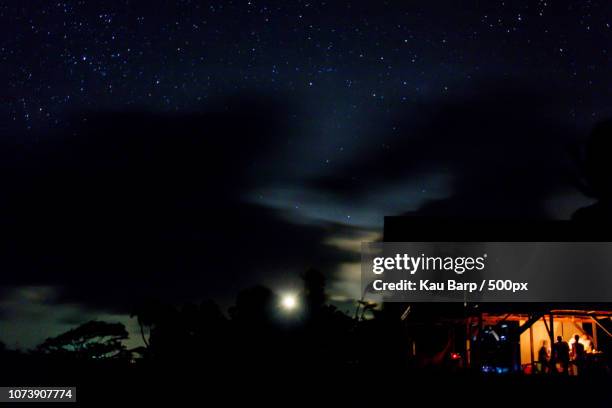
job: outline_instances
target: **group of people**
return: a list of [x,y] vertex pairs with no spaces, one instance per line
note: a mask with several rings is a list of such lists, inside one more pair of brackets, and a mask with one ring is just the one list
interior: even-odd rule
[[563,336],[557,336],[557,340],[553,345],[552,350],[549,349],[548,342],[544,340],[538,354],[538,371],[541,373],[562,373],[568,375],[577,375],[582,374],[585,366],[586,358],[587,353],[593,352],[593,344],[590,339],[586,335],[582,337],[576,333],[569,343],[563,340]]

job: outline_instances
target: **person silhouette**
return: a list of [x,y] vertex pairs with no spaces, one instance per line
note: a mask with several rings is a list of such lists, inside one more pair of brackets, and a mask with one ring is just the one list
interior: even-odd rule
[[549,363],[549,359],[550,355],[549,354],[548,343],[546,340],[542,340],[542,345],[538,352],[538,362],[537,366],[538,368],[538,373],[543,374],[548,372]]
[[612,222],[612,160],[609,159],[612,152],[612,120],[607,120],[596,125],[591,134],[584,148],[584,153],[581,165],[583,173],[583,181],[580,186],[582,191],[588,196],[596,199],[597,202],[589,206],[579,209],[573,214],[572,219],[577,221],[598,222]]
[[555,343],[553,348],[555,357],[555,361],[559,363],[562,369],[562,373],[567,374],[568,372],[570,356],[570,349],[568,343],[563,340],[562,336],[557,336],[557,342]]
[[581,370],[583,369],[583,363],[585,359],[585,349],[584,345],[580,341],[580,337],[577,333],[574,337],[574,341],[572,345],[572,352],[571,350],[572,361],[574,365],[574,371],[576,375],[581,374]]

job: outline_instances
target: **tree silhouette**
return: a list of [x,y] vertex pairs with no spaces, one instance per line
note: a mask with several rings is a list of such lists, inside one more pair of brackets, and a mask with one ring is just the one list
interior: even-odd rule
[[159,301],[149,300],[141,304],[133,311],[131,316],[137,318],[140,326],[141,336],[146,347],[142,356],[151,358],[164,364],[197,363],[205,360],[209,362],[222,357],[222,349],[227,346],[228,321],[215,302],[208,300],[203,301],[200,305],[190,303],[177,307],[163,303]]
[[270,289],[259,285],[242,291],[237,295],[236,304],[229,311],[233,321],[240,325],[253,326],[260,326],[263,328],[272,324],[272,319],[274,304],[274,294]]
[[326,280],[323,274],[317,270],[310,268],[302,276],[304,287],[304,293],[307,311],[311,314],[317,314],[323,307],[326,301],[326,295],[325,290]]
[[[136,317],[139,325],[141,337],[146,348],[150,348],[150,338],[154,324],[159,322],[163,313],[163,307],[159,302],[152,300],[146,300],[138,305],[130,315],[131,318]],[[148,328],[149,333],[149,337],[148,339],[145,333],[145,327]]]
[[128,334],[123,324],[119,323],[109,323],[101,321],[90,321],[60,335],[46,340],[35,349],[35,352],[45,355],[82,359],[101,359],[116,358],[125,356],[125,347],[121,341],[128,338]]

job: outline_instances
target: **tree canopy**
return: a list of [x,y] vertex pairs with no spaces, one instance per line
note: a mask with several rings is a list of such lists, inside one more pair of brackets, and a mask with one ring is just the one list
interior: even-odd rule
[[59,355],[83,359],[95,359],[114,358],[122,356],[126,351],[122,341],[128,338],[128,333],[123,324],[119,323],[111,323],[93,320],[88,322],[55,337],[49,338],[37,347],[36,351],[43,354],[50,355]]

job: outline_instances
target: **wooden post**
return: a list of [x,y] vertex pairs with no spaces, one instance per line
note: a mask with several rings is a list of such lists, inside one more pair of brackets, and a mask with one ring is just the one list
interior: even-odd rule
[[553,315],[554,314],[550,313],[549,321],[550,321],[550,334],[551,343],[554,343],[554,322]]
[[471,367],[471,318],[470,316],[467,320],[466,329],[466,343],[465,347],[466,347],[465,359],[466,367],[469,368]]
[[[556,362],[556,360],[554,350],[555,341],[554,336],[554,322],[552,312],[550,314],[550,320],[549,335],[551,343],[551,355],[550,364],[551,368],[550,373],[557,373]],[[546,321],[544,318],[544,323],[546,323]]]
[[533,336],[533,332],[532,327],[531,325],[529,329],[530,339],[530,347],[531,363],[532,371],[534,368],[534,351]]

